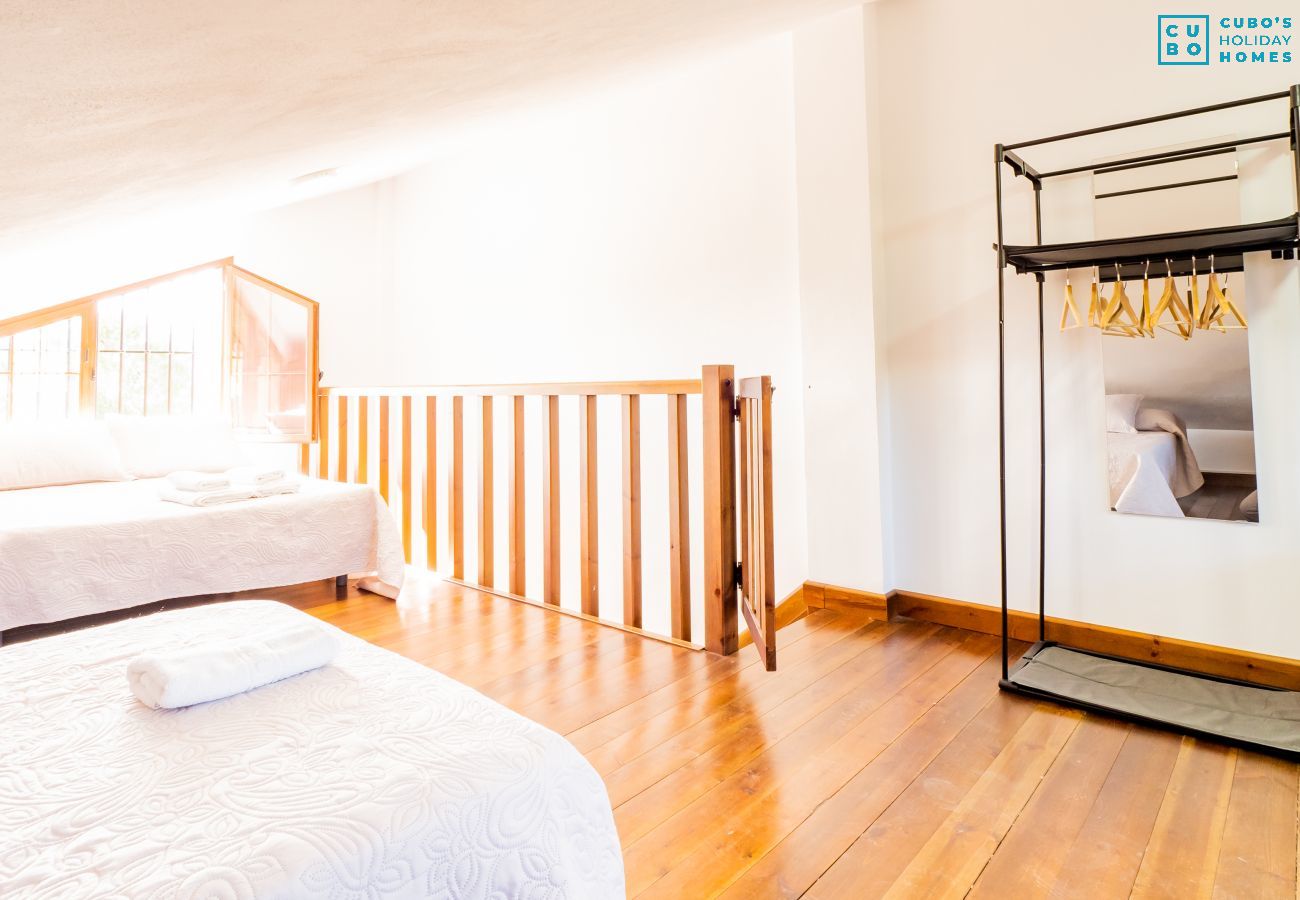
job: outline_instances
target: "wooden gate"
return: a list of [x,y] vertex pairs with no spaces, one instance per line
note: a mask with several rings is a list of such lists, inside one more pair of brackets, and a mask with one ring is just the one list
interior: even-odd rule
[[740,379],[736,396],[738,427],[737,458],[738,462],[739,550],[739,604],[761,659],[769,671],[776,669],[776,634],[772,478],[771,380],[769,376]]

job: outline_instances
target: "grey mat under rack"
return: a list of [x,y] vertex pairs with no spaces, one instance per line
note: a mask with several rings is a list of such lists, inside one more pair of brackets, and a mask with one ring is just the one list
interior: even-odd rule
[[1269,747],[1292,753],[1300,753],[1300,693],[1224,682],[1101,657],[1057,646],[1043,647],[1008,676],[1013,684],[1068,700],[1154,721],[1176,728],[1217,735],[1237,741]]

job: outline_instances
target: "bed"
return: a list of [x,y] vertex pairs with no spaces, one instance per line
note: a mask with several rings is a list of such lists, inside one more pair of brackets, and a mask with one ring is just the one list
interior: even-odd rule
[[400,536],[390,511],[372,487],[303,478],[300,492],[197,509],[159,499],[160,478],[0,490],[0,630],[66,619],[181,597],[279,586],[358,573],[374,574],[364,586],[394,597],[403,580],[404,562]]
[[0,721],[0,896],[42,898],[345,898],[433,897],[622,898],[625,892],[619,842],[605,788],[596,772],[566,740],[444,675],[339,631],[341,653],[327,667],[222,700],[178,710],[150,710],[132,698],[124,672],[127,661],[140,652],[282,626],[306,614],[271,601],[237,601],[161,613],[10,646],[0,651]]
[[1181,420],[1168,410],[1142,409],[1136,412],[1134,431],[1107,431],[1107,459],[1111,509],[1127,513],[1173,517],[1184,517],[1178,500],[1200,488],[1204,481]]

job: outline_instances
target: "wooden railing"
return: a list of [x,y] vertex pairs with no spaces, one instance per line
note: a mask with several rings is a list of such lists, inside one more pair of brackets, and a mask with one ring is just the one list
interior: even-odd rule
[[[445,574],[455,582],[693,647],[692,611],[691,454],[694,428],[689,424],[688,397],[701,396],[699,430],[703,463],[702,522],[704,647],[718,653],[733,653],[737,646],[737,523],[736,386],[732,366],[705,366],[698,380],[392,387],[323,387],[319,400],[320,441],[302,448],[301,470],[321,478],[375,484],[398,518],[407,561]],[[600,548],[598,397],[620,397],[622,619],[601,616],[600,593]],[[648,561],[642,555],[642,400],[665,398],[667,557]],[[562,490],[574,490],[561,482],[561,398],[577,398],[577,548],[565,548],[561,526]],[[505,458],[506,560],[497,560],[498,455]],[[475,535],[465,534],[466,452],[477,469]],[[529,522],[535,534],[539,518],[541,564],[538,597],[528,592]],[[568,559],[578,565],[576,609],[561,604],[561,569]],[[646,603],[667,603],[667,634],[653,634],[643,626]],[[665,566],[667,590],[663,596],[645,597],[643,566]],[[531,459],[541,476],[540,509],[530,517],[526,477]],[[469,423],[481,432],[466,448],[466,403],[480,407]],[[476,541],[475,572],[466,573],[465,540]],[[761,584],[771,591],[770,530]],[[771,525],[770,458],[766,481],[765,524]],[[529,441],[528,421],[540,413],[540,439]]]

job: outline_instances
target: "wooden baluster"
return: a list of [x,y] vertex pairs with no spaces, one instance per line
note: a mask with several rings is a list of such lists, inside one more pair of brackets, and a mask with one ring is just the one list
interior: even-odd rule
[[329,473],[329,408],[330,394],[322,394],[319,398],[319,439],[317,469],[317,477],[321,479],[329,479]]
[[389,420],[390,399],[386,394],[380,397],[379,416],[379,491],[386,503],[389,499],[389,459],[390,453]]
[[409,564],[412,560],[412,529],[413,507],[412,484],[412,397],[404,394],[401,399],[401,472],[400,476],[402,500],[401,519],[402,537],[405,561]]
[[464,487],[463,470],[463,397],[455,396],[452,400],[452,457],[450,471],[449,522],[453,571],[453,578],[464,579],[464,517],[463,494]]
[[691,638],[690,564],[687,395],[668,395],[668,456],[671,636],[687,642]]
[[560,488],[559,465],[559,396],[551,395],[545,398],[542,475],[543,480],[543,601],[556,606],[560,603]]
[[581,395],[579,400],[580,452],[580,567],[581,611],[588,615],[599,616],[598,558],[597,461],[597,399],[595,395]]
[[[770,671],[776,668],[776,640],[774,555],[773,490],[772,482],[771,385],[769,376],[760,376],[758,398],[751,401],[753,425],[751,443],[753,450],[753,495],[757,516],[752,540],[754,548],[752,585],[754,592],[751,606],[754,616],[763,629],[765,666]],[[756,644],[759,636],[755,635]]]
[[337,439],[336,454],[337,458],[336,477],[339,482],[345,482],[349,481],[348,474],[348,397],[340,394],[337,421]]
[[478,497],[478,584],[490,588],[494,586],[494,531],[493,516],[494,506],[493,483],[493,398],[485,395],[482,399],[481,427],[482,437],[479,462]]
[[640,628],[642,623],[641,501],[640,448],[640,397],[634,393],[622,396],[622,528],[623,550],[623,624]]
[[357,418],[358,438],[357,469],[357,481],[361,484],[368,484],[368,476],[369,430],[368,419],[368,412],[369,398],[365,395],[358,397],[358,414]]
[[729,655],[736,651],[738,637],[735,570],[736,556],[735,449],[734,415],[735,401],[734,367],[730,366],[705,366],[702,370],[704,527],[705,647],[712,652]]
[[753,556],[753,546],[751,542],[751,510],[748,504],[752,489],[751,462],[752,445],[750,431],[749,402],[742,398],[737,398],[738,433],[739,443],[737,454],[739,469],[738,482],[741,488],[738,500],[739,560],[742,574],[739,588],[742,603],[747,602],[752,598]]
[[757,612],[761,607],[763,589],[762,571],[765,560],[762,545],[765,524],[762,503],[763,498],[762,483],[763,446],[761,440],[762,421],[758,403],[751,400],[748,404],[749,410],[747,424],[748,432],[750,467],[749,481],[752,486],[749,495],[749,502],[753,508],[750,514],[750,532],[748,539],[751,549],[749,557],[753,562],[744,566],[751,601],[751,608]]
[[426,542],[426,568],[433,570],[437,568],[437,418],[436,396],[431,395],[426,398],[426,434],[423,511]]
[[525,544],[526,540],[525,493],[525,405],[523,396],[516,396],[511,399],[513,404],[512,423],[513,444],[512,449],[512,463],[509,475],[509,539],[510,547],[509,570],[509,592],[518,596],[526,596],[526,559]]

